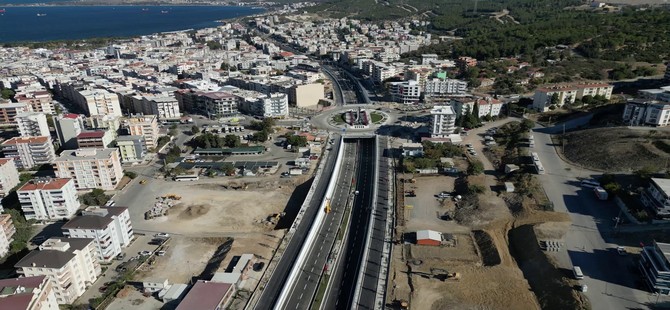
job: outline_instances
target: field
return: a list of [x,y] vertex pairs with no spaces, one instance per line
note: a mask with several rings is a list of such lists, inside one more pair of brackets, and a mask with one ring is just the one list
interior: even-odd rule
[[648,167],[655,171],[665,168],[670,157],[670,131],[649,128],[633,129],[622,127],[615,128],[602,128],[582,130],[565,134],[565,145],[564,154],[567,159],[583,167],[611,172],[629,172]]

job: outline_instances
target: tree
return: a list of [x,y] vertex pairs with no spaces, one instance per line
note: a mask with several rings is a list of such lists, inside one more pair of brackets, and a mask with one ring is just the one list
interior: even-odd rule
[[476,175],[480,174],[484,172],[484,167],[482,162],[478,160],[471,160],[467,170],[467,174],[470,175]]
[[124,171],[124,175],[131,179],[135,179],[137,177],[137,173],[136,173],[132,171]]
[[224,142],[224,146],[232,148],[233,147],[238,147],[241,145],[241,141],[239,136],[235,135],[227,135],[223,138]]
[[252,135],[252,140],[256,142],[261,143],[267,141],[269,137],[268,133],[265,131],[258,131]]
[[555,94],[552,94],[550,102],[551,105],[555,106],[559,105],[559,97],[558,93],[553,93]]
[[219,50],[223,48],[223,47],[219,42],[213,41],[207,41],[206,45],[212,50]]
[[303,136],[295,135],[289,135],[285,138],[287,138],[287,143],[292,146],[295,147],[303,147],[307,145],[307,138]]
[[111,196],[105,194],[104,190],[97,188],[95,189],[94,189],[90,192],[80,196],[80,201],[85,204],[91,206],[102,206],[106,204],[109,200]]
[[12,89],[7,88],[3,88],[0,92],[1,97],[4,99],[11,99],[14,97],[15,93]]
[[197,125],[193,125],[191,128],[191,133],[194,135],[198,134],[200,131],[200,130]]
[[24,216],[22,216],[20,211],[15,209],[6,209],[6,213],[10,215],[14,226],[16,230],[15,234],[13,236],[13,240],[10,245],[9,254],[14,254],[19,253],[26,249],[29,241],[32,235],[34,228],[33,224],[35,220],[26,220]]
[[177,136],[178,132],[178,126],[176,124],[172,124],[174,125],[171,125],[169,130],[168,135],[173,136]]
[[227,162],[222,165],[221,169],[224,173],[224,174],[228,176],[232,176],[235,175],[236,170],[232,163]]
[[521,131],[525,132],[531,130],[534,126],[534,122],[528,119],[524,119],[520,124],[520,127]]

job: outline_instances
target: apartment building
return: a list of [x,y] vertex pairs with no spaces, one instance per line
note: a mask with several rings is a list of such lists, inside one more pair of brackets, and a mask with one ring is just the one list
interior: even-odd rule
[[98,262],[111,262],[123,249],[130,245],[133,235],[133,230],[130,219],[128,208],[124,207],[89,207],[83,211],[81,216],[75,217],[61,227],[64,236],[74,238],[89,238],[94,239],[97,255]]
[[476,115],[480,118],[487,116],[499,116],[504,106],[504,104],[499,100],[495,99],[491,97],[482,98],[472,97],[460,97],[458,98],[452,98],[450,102],[454,109],[457,115],[465,115],[474,111],[475,105],[477,105],[478,115]]
[[87,290],[97,279],[101,272],[101,268],[96,258],[96,251],[93,239],[81,238],[51,238],[40,245],[38,249],[30,252],[15,265],[19,274],[26,277],[39,276],[46,276],[55,290],[57,304],[71,304]]
[[147,154],[147,150],[144,136],[132,135],[126,136],[120,136],[116,139],[118,150],[119,148],[120,158],[122,163],[128,163],[141,162]]
[[[20,183],[18,170],[16,166],[13,158],[0,158],[0,198],[1,198],[8,194],[10,190],[16,186]],[[3,212],[2,208],[0,205],[0,212]]]
[[664,295],[670,295],[670,244],[653,241],[652,245],[643,246],[640,254],[640,258],[638,267],[649,286],[655,292]]
[[666,67],[666,70],[664,75],[664,79],[666,82],[670,82],[670,63],[669,61]]
[[444,79],[434,78],[432,79],[428,79],[425,81],[424,92],[426,97],[443,97],[449,95],[460,94],[464,94],[467,90],[467,82],[455,79]]
[[84,127],[84,116],[76,114],[69,113],[64,115],[54,116],[54,122],[57,134],[60,144],[63,149],[69,150],[77,148],[77,144],[76,137],[83,131]]
[[665,102],[670,102],[670,86],[666,86],[655,89],[649,89],[639,90],[638,93],[638,97],[645,99],[660,101]]
[[448,105],[442,106],[434,106],[430,113],[432,118],[431,121],[431,138],[447,138],[454,133],[456,126],[455,127],[456,115],[452,106]]
[[380,84],[384,82],[386,80],[390,78],[395,76],[397,74],[396,70],[394,66],[388,66],[382,63],[379,63],[375,62],[372,67],[372,75],[373,81]]
[[624,110],[622,118],[624,122],[630,126],[651,126],[662,127],[670,125],[670,102],[662,102],[651,100],[636,99],[627,101]]
[[5,158],[13,158],[18,169],[28,169],[45,164],[50,164],[55,158],[55,151],[50,138],[46,136],[39,136],[37,137],[15,137],[5,141],[0,146]]
[[41,112],[47,114],[54,114],[55,111],[51,94],[46,90],[38,90],[36,91],[18,91],[15,95],[14,99],[17,103],[26,104],[31,106],[31,110],[35,112]]
[[421,90],[419,85],[417,81],[413,80],[401,82],[393,82],[389,83],[389,90],[392,97],[395,102],[406,104],[415,104],[419,102],[420,98]]
[[47,117],[45,113],[39,112],[22,112],[17,114],[15,118],[20,136],[24,137],[35,136],[50,136],[50,131],[48,126]]
[[206,93],[197,93],[197,106],[203,107],[210,118],[215,118],[239,115],[239,97],[227,92],[206,92]]
[[670,217],[670,179],[655,178],[651,178],[648,186],[642,193],[640,199],[643,204],[654,212],[657,217],[662,218]]
[[37,178],[30,181],[17,190],[18,199],[26,219],[43,220],[60,220],[64,218],[69,218],[75,215],[81,205],[78,199],[74,180],[69,178]]
[[103,89],[83,87],[81,85],[69,84],[63,84],[61,86],[65,97],[71,100],[83,110],[87,116],[96,115],[101,115],[122,116],[122,113],[119,100],[118,95],[110,91]]
[[6,256],[9,251],[10,245],[13,240],[13,237],[16,232],[16,229],[14,225],[10,214],[0,214],[0,258]]
[[155,97],[143,97],[142,99],[143,113],[146,114],[156,115],[159,120],[170,120],[179,119],[181,116],[178,100],[175,97],[167,96]]
[[110,131],[98,130],[96,131],[90,131],[82,132],[78,135],[76,139],[78,148],[105,148],[109,146],[113,141],[113,137]]
[[576,99],[580,99],[584,96],[594,96],[599,95],[603,96],[607,99],[610,99],[612,94],[613,86],[608,84],[567,84],[565,85],[556,85],[540,88],[535,91],[533,102],[533,108],[542,112],[548,111],[551,105],[554,94],[557,96],[557,101],[556,106],[561,107],[566,104],[573,104]]
[[4,279],[0,280],[0,309],[15,310],[59,310],[59,308],[53,287],[48,277],[42,275],[36,276]]
[[120,163],[119,152],[117,148],[84,148],[71,151],[65,151],[55,160],[53,165],[56,176],[60,178],[72,178],[75,182],[75,186],[78,190],[99,188],[105,190],[114,190],[123,177],[123,170]]
[[262,117],[279,118],[287,117],[289,113],[288,106],[288,95],[281,93],[275,93],[268,95],[257,93],[255,94],[259,96],[250,96],[246,97],[240,96],[240,109],[249,114]]
[[0,102],[0,125],[16,125],[16,121],[15,119],[17,114],[25,112],[31,112],[32,110],[30,106],[26,104],[20,103],[13,103],[9,102],[3,103]]
[[325,99],[324,95],[325,91],[324,85],[319,83],[313,83],[311,84],[304,84],[296,85],[290,88],[288,94],[289,98],[289,103],[294,106],[299,107],[312,107],[317,105],[321,99]]
[[144,137],[147,149],[154,149],[157,145],[157,141],[159,137],[159,132],[158,121],[157,116],[153,115],[146,115],[132,114],[128,119],[124,121],[123,126],[126,130],[129,135],[138,135]]

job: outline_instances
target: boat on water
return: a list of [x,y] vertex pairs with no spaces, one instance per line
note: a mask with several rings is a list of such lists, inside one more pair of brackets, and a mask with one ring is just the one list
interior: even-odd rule
[[170,12],[168,11],[162,10],[164,11],[161,11],[162,14],[166,14]]
[[42,17],[48,15],[45,13],[37,13],[38,18],[39,17]]
[[142,11],[149,11],[149,9],[147,8],[142,8]]
[[0,13],[4,13],[7,11],[4,9],[0,9]]

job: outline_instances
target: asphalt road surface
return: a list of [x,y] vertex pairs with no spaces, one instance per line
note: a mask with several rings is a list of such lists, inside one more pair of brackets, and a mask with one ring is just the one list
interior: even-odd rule
[[319,234],[315,240],[299,276],[296,280],[290,294],[284,309],[309,309],[319,285],[321,276],[324,271],[330,251],[334,243],[337,236],[337,232],[347,205],[352,184],[352,178],[355,172],[356,152],[356,144],[352,141],[348,141],[343,144],[344,149],[343,160],[335,191],[334,192],[330,203],[331,207],[331,212],[327,215],[319,230]]
[[357,164],[359,165],[356,176],[355,187],[358,192],[354,199],[349,230],[346,240],[343,255],[340,259],[343,266],[341,270],[342,274],[340,283],[335,285],[338,291],[337,293],[331,292],[327,294],[330,296],[335,296],[335,305],[329,304],[324,308],[331,309],[350,309],[353,300],[358,278],[359,271],[363,266],[362,261],[367,235],[369,218],[372,211],[372,204],[374,192],[374,185],[377,180],[375,173],[376,158],[375,157],[375,139],[358,139],[356,143],[358,147],[359,153]]
[[316,188],[313,196],[306,211],[291,240],[287,246],[278,264],[266,286],[257,304],[255,309],[272,309],[277,299],[306,238],[313,221],[318,212],[322,212],[320,205],[323,200],[330,178],[329,177],[333,171],[337,155],[340,146],[340,137],[336,135],[334,138],[334,143],[328,156],[327,161]]

